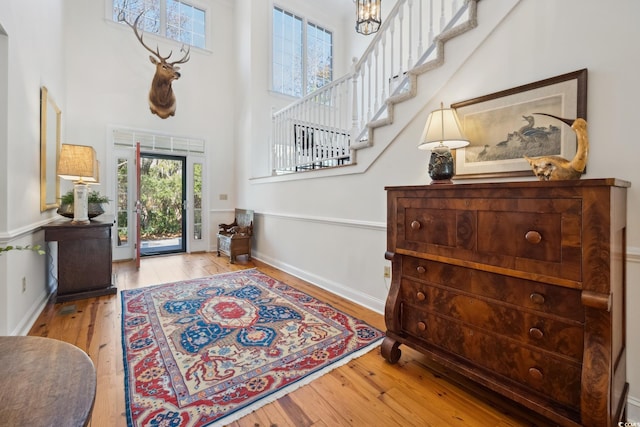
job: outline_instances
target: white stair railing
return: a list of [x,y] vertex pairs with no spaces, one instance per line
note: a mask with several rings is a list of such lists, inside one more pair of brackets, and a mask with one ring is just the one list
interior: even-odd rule
[[272,169],[274,174],[288,173],[304,170],[353,164],[354,150],[370,146],[368,123],[385,119],[389,103],[410,96],[408,71],[431,60],[437,54],[436,43],[438,36],[467,17],[468,4],[471,0],[398,0],[361,58],[354,61],[352,72],[319,89],[273,114],[272,145]]

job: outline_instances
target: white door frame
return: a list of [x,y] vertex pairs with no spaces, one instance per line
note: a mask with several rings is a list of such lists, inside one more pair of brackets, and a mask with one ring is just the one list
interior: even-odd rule
[[[135,147],[113,146],[108,155],[107,163],[108,163],[106,176],[111,177],[108,181],[106,192],[111,201],[108,208],[113,213],[115,220],[113,244],[113,261],[135,259],[136,236],[135,231],[135,201],[137,196],[135,186]],[[177,151],[169,152],[165,150],[151,150],[142,148],[142,152],[147,153],[168,154],[186,157],[187,198],[186,205],[186,253],[204,251],[209,250],[209,222],[207,172],[207,163],[205,154],[195,153],[189,153]],[[117,174],[116,163],[117,159],[126,159],[130,165],[127,170],[127,232],[128,240],[126,245],[118,246],[117,189]],[[195,239],[193,219],[193,190],[193,164],[202,164],[202,228],[201,239]]]

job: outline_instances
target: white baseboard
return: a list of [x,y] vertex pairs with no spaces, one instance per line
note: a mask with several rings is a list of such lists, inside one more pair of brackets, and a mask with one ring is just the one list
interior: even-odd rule
[[640,426],[640,399],[633,397],[629,396],[627,402],[627,421],[630,423],[636,423]]
[[288,264],[253,251],[252,257],[260,261],[272,266],[330,292],[343,298],[381,314],[383,314],[386,301],[377,299],[366,294],[346,287],[342,284],[336,283],[325,278],[300,269]]
[[43,292],[43,297],[39,300],[34,303],[29,311],[26,316],[23,317],[21,321],[17,326],[9,335],[16,336],[26,336],[29,332],[33,326],[44,309],[51,295],[50,293]]

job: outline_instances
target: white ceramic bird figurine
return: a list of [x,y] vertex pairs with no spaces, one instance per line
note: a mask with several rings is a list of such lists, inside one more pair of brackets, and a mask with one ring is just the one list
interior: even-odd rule
[[536,114],[545,115],[559,120],[570,126],[576,134],[577,140],[577,150],[574,158],[570,161],[559,156],[548,156],[532,157],[524,156],[529,163],[535,175],[542,181],[571,180],[579,179],[585,170],[588,156],[589,146],[587,127],[587,123],[583,118],[578,118],[574,120],[566,119],[543,113],[533,113]]

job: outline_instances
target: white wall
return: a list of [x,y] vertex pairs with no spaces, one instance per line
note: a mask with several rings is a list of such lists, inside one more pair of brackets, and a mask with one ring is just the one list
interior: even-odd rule
[[[640,237],[640,170],[637,166],[640,145],[636,143],[635,118],[639,90],[635,71],[640,65],[640,55],[634,44],[640,37],[640,28],[633,21],[640,13],[640,2],[633,0],[618,1],[614,6],[603,7],[599,0],[539,0],[535,2],[521,1],[462,67],[432,99],[424,99],[424,110],[411,112],[417,117],[394,138],[393,143],[365,174],[273,183],[255,182],[246,168],[238,169],[239,201],[261,213],[257,231],[256,256],[306,279],[381,311],[386,293],[386,282],[382,279],[385,247],[386,204],[384,186],[424,184],[429,182],[426,172],[427,153],[416,150],[417,141],[429,111],[438,107],[440,101],[449,104],[584,68],[589,70],[588,99],[588,116],[591,147],[587,178],[615,177],[631,181],[633,185],[628,192],[628,245],[630,256],[628,271],[628,374],[633,402],[640,402],[640,371],[634,362],[640,358],[640,340],[632,327],[640,322],[640,313],[633,309],[640,301],[640,290],[634,285],[639,281]],[[249,147],[260,137],[265,138],[266,122],[257,127],[244,129],[248,138],[239,140],[237,145]],[[489,14],[493,5],[504,0],[480,1],[478,22],[482,25],[483,14]],[[475,34],[472,30],[448,46],[472,41]],[[257,55],[253,67],[264,70],[268,57]],[[263,43],[251,46],[254,51],[267,48],[265,35],[253,39]],[[258,95],[268,89],[257,84],[251,89]],[[263,99],[266,109],[270,100]]]
[[[0,52],[2,64],[0,88],[0,154],[0,245],[43,244],[42,232],[30,235],[52,216],[53,212],[40,213],[40,87],[46,86],[63,109],[65,105],[62,0],[3,0],[0,4],[0,26],[3,30]],[[13,252],[3,255],[0,264],[0,335],[25,333],[47,297],[44,274],[46,258],[32,253]],[[22,277],[27,281],[27,290],[22,293]]]

